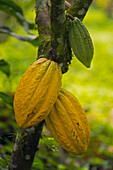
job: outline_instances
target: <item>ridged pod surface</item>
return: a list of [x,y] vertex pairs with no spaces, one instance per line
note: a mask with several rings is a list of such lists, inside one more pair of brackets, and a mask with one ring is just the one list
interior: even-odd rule
[[56,62],[49,60],[45,58],[42,58],[35,61],[32,65],[31,64],[23,75],[20,81],[16,92],[14,98],[14,108],[16,120],[19,127],[26,128],[38,123],[42,121],[48,115],[54,104],[57,98],[60,91],[61,85],[61,78],[62,76],[61,69],[57,64]]
[[78,60],[82,62],[86,67],[90,67],[91,59],[92,61],[94,50],[92,40],[88,31],[82,22],[76,17],[75,18],[75,19],[70,21],[69,24],[69,40],[74,53]]
[[71,93],[64,89],[61,89],[61,90],[57,99],[50,113],[46,118],[45,120],[47,125],[52,135],[59,144],[66,150],[76,155],[80,155],[84,153],[87,149],[89,143],[90,135],[90,129],[89,124],[84,111],[82,107],[76,98]]

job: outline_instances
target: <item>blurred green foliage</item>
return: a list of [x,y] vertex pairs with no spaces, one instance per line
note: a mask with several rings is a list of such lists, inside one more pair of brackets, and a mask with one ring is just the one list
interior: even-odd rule
[[[90,123],[91,133],[91,137],[89,146],[87,152],[82,156],[78,157],[67,152],[61,148],[51,136],[46,126],[44,126],[42,137],[39,146],[39,150],[36,154],[33,165],[33,170],[39,169],[40,170],[46,170],[50,169],[55,170],[88,170],[90,166],[93,170],[102,169],[109,170],[113,170],[113,56],[113,19],[109,18],[107,14],[103,9],[96,8],[93,6],[89,10],[83,22],[89,31],[91,35],[94,44],[95,52],[90,69],[85,68],[74,56],[69,70],[64,76],[63,74],[62,87],[67,89],[75,95],[78,99],[84,108],[86,112],[88,119]],[[7,37],[4,42],[0,44],[0,59],[3,59],[10,64],[10,76],[8,77],[5,73],[0,70],[0,92],[6,93],[9,97],[13,99],[14,93],[21,78],[23,74],[29,65],[36,60],[37,54],[37,48],[33,46],[28,43],[17,40],[12,37]],[[18,129],[16,122],[15,123],[13,108],[2,98],[0,98],[0,169],[6,169],[12,152],[17,129]],[[32,23],[35,19],[35,1],[27,0],[19,1],[21,0],[15,0],[16,4],[20,5],[24,11],[24,15],[26,19]],[[18,34],[22,34],[27,35],[23,27],[17,23],[15,18],[9,17],[5,24]],[[31,32],[36,35],[37,34],[36,30],[32,30]]]

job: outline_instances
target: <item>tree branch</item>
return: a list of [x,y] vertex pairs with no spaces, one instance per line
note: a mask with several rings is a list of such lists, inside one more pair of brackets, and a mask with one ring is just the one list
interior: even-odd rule
[[[54,60],[58,62],[60,64],[62,71],[62,73],[64,73],[68,71],[68,67],[71,62],[72,58],[72,56],[70,44],[68,38],[68,25],[66,20],[65,9],[65,7],[66,3],[69,8],[67,9],[67,13],[71,14],[73,17],[77,17],[82,20],[83,20],[84,16],[85,16],[88,9],[92,1],[93,0],[69,0],[68,2],[63,0],[60,1],[56,0],[51,0],[51,45],[54,50],[56,50],[57,55],[55,55],[55,59]],[[70,5],[68,3],[69,1]]]
[[47,57],[49,49],[50,49],[51,43],[50,45],[51,39],[51,33],[50,22],[50,18],[49,9],[48,0],[36,0],[36,17],[35,21],[38,26],[38,30],[39,36],[40,45],[38,51],[38,57],[39,59],[40,55],[45,55],[45,57]]
[[59,0],[52,0],[51,3],[51,44],[52,48],[56,50],[58,52],[58,56],[60,54],[63,48],[64,43],[65,31],[66,16],[65,13],[65,1],[63,0],[57,1]]
[[41,123],[35,126],[33,126],[29,128],[22,130],[21,128],[17,134],[14,147],[13,150],[13,151],[10,163],[9,164],[9,168],[7,169],[12,170],[31,170],[32,165],[36,151],[39,149],[37,148],[40,137],[41,136],[42,128],[44,122],[41,122]]
[[[42,122],[35,126],[25,129],[19,129],[19,131],[16,138],[15,143],[12,154],[8,169],[11,170],[31,170],[31,169],[35,154],[37,150],[38,145],[41,134],[44,121],[42,121]],[[48,9],[47,4],[47,0],[36,0],[36,24],[38,24],[38,30],[39,34],[40,44],[38,52],[38,57],[40,57],[40,55],[44,55],[45,56],[47,55],[50,48],[50,22]]]
[[59,0],[51,0],[51,45],[54,50],[56,50],[57,56],[55,59],[60,65],[63,73],[67,72],[68,70],[68,66],[72,58],[71,50],[68,39],[67,34],[67,30],[65,10],[65,1],[63,0],[57,1]]
[[71,6],[67,11],[67,13],[71,14],[73,17],[77,17],[81,20],[83,20],[83,19],[85,16],[93,0],[70,0],[68,1],[72,4],[72,8]]

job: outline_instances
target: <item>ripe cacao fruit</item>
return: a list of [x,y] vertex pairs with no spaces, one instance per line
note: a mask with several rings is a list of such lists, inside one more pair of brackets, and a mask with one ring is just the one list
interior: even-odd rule
[[90,129],[88,121],[84,111],[82,107],[76,98],[71,93],[64,89],[61,89],[61,90],[57,99],[50,113],[46,118],[45,120],[48,128],[55,139],[65,150],[74,154],[79,155],[84,154],[87,149],[89,143],[90,135]]
[[49,60],[45,58],[40,58],[31,65],[28,68],[22,77],[22,78],[19,83],[14,99],[14,108],[16,120],[19,127],[26,128],[36,124],[42,121],[48,115],[54,104],[57,98],[60,91],[61,85],[61,78],[62,76],[61,69],[57,64],[56,62]]
[[92,40],[88,31],[84,24],[76,17],[75,18],[75,19],[70,21],[69,24],[69,38],[70,44],[72,48],[74,53],[78,60],[82,62],[85,66],[89,68],[91,63],[91,61],[93,57],[94,50]]

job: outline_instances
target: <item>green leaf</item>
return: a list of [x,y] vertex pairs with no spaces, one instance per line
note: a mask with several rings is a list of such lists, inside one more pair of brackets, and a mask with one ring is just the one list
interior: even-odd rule
[[12,106],[13,106],[13,98],[6,94],[2,92],[0,92],[0,97],[8,104]]
[[2,59],[0,61],[0,70],[6,74],[8,77],[10,74],[10,67],[8,63]]
[[14,16],[21,25],[23,25],[27,33],[28,32],[29,34],[29,29],[33,29],[34,28],[34,24],[30,23],[27,22],[24,17],[22,9],[12,1],[10,0],[0,0],[0,10],[1,10],[9,14],[10,15]]
[[3,169],[6,168],[7,164],[7,163],[5,159],[1,158],[0,161],[0,166],[1,170],[5,170],[7,169]]
[[37,167],[41,170],[45,169],[44,168],[44,165],[43,160],[42,162],[39,158],[35,158],[34,162],[33,163],[33,167]]
[[34,46],[36,46],[36,48],[39,44],[39,37],[38,37],[35,35],[31,35],[27,36],[19,35],[14,32],[11,30],[9,29],[11,28],[5,27],[0,27],[0,33],[8,34],[9,35],[14,37],[19,40],[23,41],[27,41],[28,42]]

